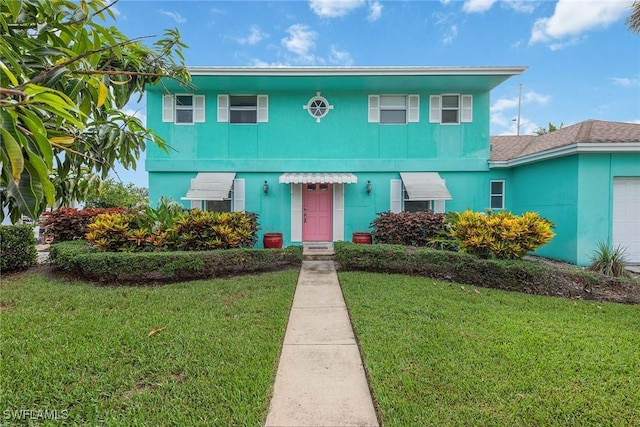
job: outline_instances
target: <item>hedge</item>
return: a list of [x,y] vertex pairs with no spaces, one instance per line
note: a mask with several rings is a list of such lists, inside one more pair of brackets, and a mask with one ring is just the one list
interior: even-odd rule
[[302,261],[302,247],[294,247],[267,250],[247,248],[209,251],[145,252],[128,253],[124,252],[96,252],[85,242],[64,242],[52,245],[50,249],[50,259],[54,265],[66,272],[87,280],[104,284],[126,284],[139,285],[176,282],[188,280],[202,279],[268,271],[300,266]]
[[335,246],[335,255],[339,270],[358,270],[387,273],[416,275],[477,286],[533,294],[590,300],[607,301],[636,304],[640,304],[640,286],[632,280],[608,277],[587,270],[554,268],[526,260],[485,260],[469,254],[431,249],[379,244],[375,245],[358,245],[339,241]]
[[37,251],[33,225],[4,225],[0,226],[0,271],[1,273],[23,270],[28,268],[36,263],[37,259]]

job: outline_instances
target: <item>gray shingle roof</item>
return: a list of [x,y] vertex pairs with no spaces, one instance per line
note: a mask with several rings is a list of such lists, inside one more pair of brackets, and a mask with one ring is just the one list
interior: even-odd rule
[[576,144],[603,143],[640,143],[640,124],[592,120],[588,120],[553,132],[538,136],[520,136],[512,135],[491,137],[491,150],[490,161],[506,161],[559,148]]

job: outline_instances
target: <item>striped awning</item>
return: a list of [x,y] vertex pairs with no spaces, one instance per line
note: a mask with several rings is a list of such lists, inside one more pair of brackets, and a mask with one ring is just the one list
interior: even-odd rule
[[195,178],[191,180],[191,185],[185,196],[180,199],[183,200],[222,200],[229,199],[229,194],[231,190],[236,173],[219,173],[199,172]]
[[279,178],[279,183],[283,184],[314,183],[335,183],[348,184],[357,183],[357,177],[351,173],[284,173]]
[[404,172],[400,173],[404,187],[410,200],[420,201],[427,200],[451,200],[452,197],[446,186],[444,181],[437,172]]

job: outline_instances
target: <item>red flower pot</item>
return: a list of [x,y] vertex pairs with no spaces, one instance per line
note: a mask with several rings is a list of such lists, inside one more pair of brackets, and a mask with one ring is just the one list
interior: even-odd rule
[[358,244],[371,244],[372,242],[372,238],[371,233],[365,232],[354,232],[352,235],[352,242]]
[[263,236],[263,245],[265,249],[275,249],[282,248],[283,244],[283,233],[265,233]]

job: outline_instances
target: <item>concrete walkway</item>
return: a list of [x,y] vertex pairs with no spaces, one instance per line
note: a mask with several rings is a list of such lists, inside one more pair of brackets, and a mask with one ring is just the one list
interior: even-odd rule
[[332,260],[303,261],[295,293],[275,382],[273,395],[266,423],[266,427],[285,426],[379,426],[357,345]]

